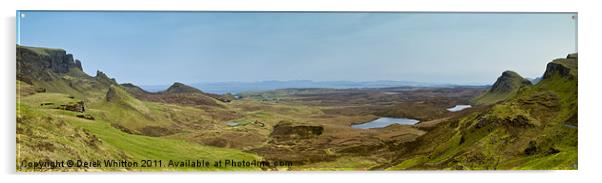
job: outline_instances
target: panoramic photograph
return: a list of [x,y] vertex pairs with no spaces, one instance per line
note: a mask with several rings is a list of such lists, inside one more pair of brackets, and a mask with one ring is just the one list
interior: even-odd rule
[[260,171],[393,171],[416,170],[578,170],[578,84],[577,13],[371,12],[165,11],[47,11],[21,10],[16,12],[16,171],[21,172]]

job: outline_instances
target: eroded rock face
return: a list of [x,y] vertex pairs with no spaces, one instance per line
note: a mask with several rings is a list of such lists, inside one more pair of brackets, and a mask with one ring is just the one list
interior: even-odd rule
[[94,78],[100,82],[111,85],[112,84],[118,85],[117,84],[117,83],[115,79],[113,78],[109,78],[105,73],[101,71],[97,71],[96,76]]
[[116,101],[118,96],[117,93],[117,92],[114,87],[109,87],[109,91],[108,89],[106,96],[106,101],[110,102],[112,101]]
[[544,79],[549,78],[554,74],[556,73],[562,76],[569,76],[570,70],[570,69],[562,65],[562,64],[552,62],[547,65],[546,73],[544,75]]
[[577,76],[577,66],[578,58],[577,53],[573,53],[575,54],[570,54],[564,59],[557,59],[547,64],[546,70],[543,77],[545,79],[551,78],[553,75],[557,74],[561,76],[562,77],[570,79],[575,79]]
[[38,80],[47,81],[55,79],[47,71],[49,71],[60,74],[68,73],[73,68],[82,70],[80,61],[74,59],[72,54],[67,54],[65,50],[59,49],[53,49],[29,47],[17,46],[16,52],[17,62],[17,77],[18,79],[26,82],[30,80]]
[[83,71],[82,65],[80,60],[76,59],[75,60],[75,67],[78,68],[78,69]]

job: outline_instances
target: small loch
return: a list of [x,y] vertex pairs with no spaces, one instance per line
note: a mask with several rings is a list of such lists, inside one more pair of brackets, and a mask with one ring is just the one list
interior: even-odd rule
[[381,128],[386,127],[393,124],[409,125],[413,125],[419,122],[418,120],[406,118],[397,118],[385,117],[381,117],[376,119],[375,120],[360,124],[353,125],[350,127],[355,128],[364,129],[377,128]]
[[229,121],[225,123],[227,124],[225,125],[232,127],[240,125],[241,123],[237,121]]
[[447,108],[448,111],[452,112],[456,112],[461,111],[465,109],[473,107],[470,105],[457,105],[451,108]]

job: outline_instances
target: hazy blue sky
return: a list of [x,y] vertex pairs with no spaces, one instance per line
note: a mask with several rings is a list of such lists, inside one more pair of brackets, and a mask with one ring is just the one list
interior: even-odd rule
[[320,81],[343,80],[353,81],[396,80],[464,84],[490,84],[505,70],[514,70],[526,77],[536,77],[543,74],[547,62],[576,50],[574,14],[490,14],[468,13],[290,13],[250,12],[244,13],[204,12],[42,12],[22,11],[20,17],[18,44],[31,46],[63,48],[82,61],[85,72],[94,75],[97,69],[103,71],[121,83],[128,82],[143,85],[170,84],[175,81],[187,83],[204,82],[277,80],[313,80]]

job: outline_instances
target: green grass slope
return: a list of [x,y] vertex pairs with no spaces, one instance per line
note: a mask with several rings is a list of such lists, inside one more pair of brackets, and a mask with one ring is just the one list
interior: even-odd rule
[[577,169],[578,130],[577,113],[577,58],[575,53],[564,59],[558,59],[549,63],[543,80],[536,85],[528,87],[524,87],[514,95],[488,108],[459,119],[455,119],[442,123],[438,127],[421,137],[408,148],[388,170],[421,169],[458,169],[465,170],[524,169],[528,170],[555,169]]
[[182,168],[165,167],[141,168],[143,167],[129,169],[117,168],[85,169],[81,168],[67,169],[54,169],[36,170],[19,167],[23,161],[30,162],[44,160],[81,160],[85,161],[106,160],[123,160],[140,162],[142,160],[162,160],[164,165],[170,160],[178,161],[191,160],[202,160],[213,161],[230,159],[237,160],[261,160],[258,156],[238,150],[205,146],[180,140],[129,134],[116,129],[108,122],[101,120],[88,120],[74,117],[79,113],[54,109],[46,109],[17,102],[17,171],[115,171],[138,170],[171,170],[175,171],[196,170],[258,170],[258,168],[242,168],[234,167]]
[[[188,130],[182,126],[213,122],[214,118],[211,114],[218,115],[226,109],[218,108],[206,108],[175,105],[140,100],[134,97],[107,75],[99,71],[95,77],[89,76],[81,70],[81,63],[63,50],[17,46],[17,171],[116,171],[139,170],[172,170],[176,171],[191,170],[259,170],[258,168],[211,167],[207,168],[172,168],[168,167],[152,168],[136,168],[128,169],[118,168],[84,169],[80,168],[66,169],[31,169],[20,167],[22,162],[57,160],[81,160],[85,161],[104,160],[123,160],[140,162],[142,160],[162,160],[164,165],[170,160],[178,161],[191,160],[261,160],[259,156],[233,149],[205,146],[186,139],[177,138],[169,135]],[[76,112],[63,109],[65,105],[75,104],[82,103],[86,110]]]

